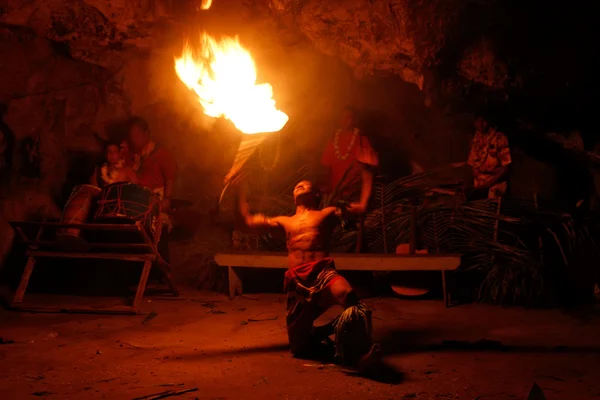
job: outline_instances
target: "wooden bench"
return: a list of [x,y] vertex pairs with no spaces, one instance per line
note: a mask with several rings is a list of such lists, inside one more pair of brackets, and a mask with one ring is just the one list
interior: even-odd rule
[[[446,271],[456,270],[460,264],[460,255],[394,255],[372,254],[333,254],[337,269],[343,271],[441,271],[442,279],[443,294],[446,308],[449,304],[449,296],[446,284]],[[288,269],[288,258],[287,253],[253,252],[233,252],[215,254],[215,261],[219,266],[228,267],[229,283],[229,292],[230,298],[234,298],[236,294],[242,294],[242,283],[235,271],[235,267]]]
[[[139,222],[132,224],[76,224],[57,222],[10,221],[9,223],[28,247],[27,255],[28,259],[19,284],[11,303],[11,308],[21,310],[47,312],[83,312],[98,313],[139,314],[148,279],[152,265],[156,265],[161,273],[163,280],[168,286],[174,296],[179,296],[179,292],[172,281],[170,267],[158,252],[158,246],[162,229],[162,221],[159,217],[155,233],[152,237]],[[143,263],[136,292],[131,305],[107,306],[92,306],[68,305],[55,306],[44,303],[35,303],[24,302],[24,298],[30,279],[38,258],[52,258],[115,260]],[[92,248],[88,251],[66,250],[63,244],[56,240],[56,229],[71,228],[94,232],[102,231],[117,236],[124,233],[132,233],[136,239],[135,243],[118,241],[105,243],[93,242],[86,243]],[[44,231],[49,231],[52,239],[44,238]]]

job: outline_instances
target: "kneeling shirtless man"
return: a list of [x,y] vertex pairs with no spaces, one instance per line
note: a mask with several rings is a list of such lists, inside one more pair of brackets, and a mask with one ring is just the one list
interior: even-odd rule
[[[261,214],[250,214],[248,205],[244,195],[240,196],[239,210],[247,226],[253,228],[282,228],[286,231],[289,267],[285,275],[284,289],[287,295],[287,314],[286,319],[288,335],[292,353],[299,357],[311,355],[324,339],[335,333],[336,356],[342,364],[363,369],[369,366],[379,351],[378,345],[371,345],[371,314],[361,302],[346,279],[339,275],[335,268],[333,259],[329,257],[333,231],[342,216],[356,216],[365,212],[371,193],[373,180],[371,168],[377,165],[377,157],[373,150],[367,149],[359,152],[358,160],[362,167],[362,184],[360,201],[343,208],[329,207],[319,210],[319,193],[309,181],[301,181],[295,187],[293,194],[297,212],[292,216],[267,217]],[[342,314],[329,324],[319,327],[312,326],[314,322],[325,310],[334,305],[340,305],[345,309]]]

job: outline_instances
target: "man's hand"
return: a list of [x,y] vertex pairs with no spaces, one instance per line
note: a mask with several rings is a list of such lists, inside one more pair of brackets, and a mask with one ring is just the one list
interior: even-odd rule
[[379,161],[377,153],[370,147],[357,146],[357,152],[356,157],[357,161],[361,163],[372,167],[376,167],[379,165]]

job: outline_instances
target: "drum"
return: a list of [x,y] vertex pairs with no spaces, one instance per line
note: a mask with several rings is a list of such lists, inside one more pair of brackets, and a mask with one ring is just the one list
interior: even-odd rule
[[108,185],[104,187],[101,192],[97,204],[97,210],[94,217],[94,222],[103,222],[132,223],[139,222],[147,229],[149,233],[154,234],[154,230],[157,220],[160,215],[160,204],[158,196],[149,189],[130,182],[121,182]]
[[[94,198],[101,192],[101,189],[92,185],[79,185],[74,188],[66,204],[61,217],[61,223],[81,224],[87,221]],[[87,247],[86,241],[80,237],[80,229],[74,228],[62,228],[57,233],[57,239],[65,245]]]

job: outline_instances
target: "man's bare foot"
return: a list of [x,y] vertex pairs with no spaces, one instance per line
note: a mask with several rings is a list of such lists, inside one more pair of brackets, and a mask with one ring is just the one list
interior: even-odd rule
[[374,343],[370,350],[367,354],[362,357],[357,366],[358,373],[366,373],[372,369],[372,368],[377,366],[380,362],[382,354],[381,351],[381,347],[379,343]]

